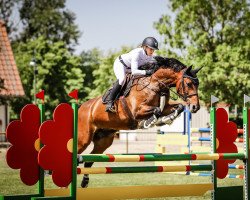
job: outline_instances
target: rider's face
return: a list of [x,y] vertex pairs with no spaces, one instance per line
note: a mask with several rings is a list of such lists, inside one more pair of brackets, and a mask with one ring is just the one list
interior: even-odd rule
[[151,48],[146,46],[145,49],[146,52],[148,56],[152,56],[155,50]]

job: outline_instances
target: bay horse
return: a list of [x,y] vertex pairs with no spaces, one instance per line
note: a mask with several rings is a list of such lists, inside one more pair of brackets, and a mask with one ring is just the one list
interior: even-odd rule
[[[173,58],[165,58],[157,56],[154,63],[149,63],[144,66],[155,68],[154,72],[151,76],[135,77],[130,92],[126,97],[116,100],[115,104],[118,112],[114,113],[105,112],[105,106],[102,102],[102,97],[97,97],[82,104],[79,109],[78,118],[78,153],[81,154],[89,145],[93,140],[94,146],[91,154],[102,154],[106,149],[112,145],[115,133],[119,130],[126,130],[135,129],[141,127],[141,122],[145,121],[156,113],[159,113],[159,107],[161,95],[165,95],[166,99],[165,104],[161,110],[158,120],[155,124],[160,125],[167,123],[177,117],[183,110],[183,105],[178,103],[169,104],[170,94],[170,89],[175,86],[177,95],[183,99],[189,107],[189,110],[194,113],[198,111],[200,107],[199,103],[198,90],[199,82],[196,73],[201,69],[192,70],[192,66],[187,67],[179,61]],[[88,174],[85,174],[81,184],[82,187],[87,187],[89,180]],[[91,167],[94,162],[85,162],[83,167]]]

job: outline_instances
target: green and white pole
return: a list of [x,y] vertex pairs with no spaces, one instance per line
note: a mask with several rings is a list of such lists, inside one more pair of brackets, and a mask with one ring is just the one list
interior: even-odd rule
[[[211,143],[211,152],[212,154],[216,152],[216,109],[215,107],[211,107],[210,110],[210,127]],[[214,160],[210,162],[212,162],[213,170],[211,174],[212,184],[213,182],[214,187],[214,191],[212,193],[212,199],[216,199],[217,180],[216,166],[217,162],[218,161]]]
[[73,200],[76,199],[77,191],[77,150],[78,132],[78,104],[74,103],[72,103],[72,106],[74,115],[73,120],[74,118],[73,127],[74,125],[73,138],[73,149],[72,168],[72,180],[70,192],[70,196],[71,196]]
[[246,95],[244,95],[244,99],[243,116],[243,128],[244,134],[243,132],[244,142],[244,150],[246,158],[244,161],[244,186],[245,200],[248,200],[249,198],[249,188],[250,182],[249,177],[250,179],[250,174],[249,165],[250,167],[249,155],[250,151],[249,146],[249,117],[250,109],[249,111],[245,105],[245,104],[250,101],[250,97]]
[[[212,154],[216,152],[216,107],[214,106],[212,106],[220,100],[216,97],[212,95],[211,96],[211,100],[210,117],[210,126],[211,144],[211,152]],[[216,196],[217,186],[217,179],[216,166],[217,162],[218,161],[214,160],[212,161],[211,161],[213,168],[213,172],[212,170],[211,176],[212,182],[214,186],[214,189],[211,195],[212,199],[215,200],[217,195]]]
[[[42,196],[43,198],[44,194],[44,171],[39,165],[39,175],[38,190],[39,196]],[[45,118],[45,106],[44,104],[40,104],[38,105],[40,112],[40,120],[41,124],[44,122]],[[41,149],[43,145],[42,145],[40,141],[40,147]]]

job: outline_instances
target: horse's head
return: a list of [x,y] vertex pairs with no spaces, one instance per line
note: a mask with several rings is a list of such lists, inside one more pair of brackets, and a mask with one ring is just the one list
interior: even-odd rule
[[166,58],[159,56],[154,57],[156,61],[154,64],[152,64],[143,66],[146,67],[144,68],[150,67],[154,69],[155,71],[154,76],[157,82],[165,88],[169,89],[171,87],[176,86],[176,90],[180,98],[181,97],[187,103],[191,112],[194,113],[198,111],[200,107],[199,103],[198,90],[199,81],[196,75],[197,73],[201,68],[193,70],[192,66],[188,67],[176,59],[172,58]]
[[176,88],[177,92],[182,99],[188,104],[190,111],[190,112],[194,113],[198,111],[200,108],[199,102],[198,91],[199,81],[196,75],[196,74],[201,68],[192,70],[192,66],[185,68],[182,71],[182,75],[176,83]]

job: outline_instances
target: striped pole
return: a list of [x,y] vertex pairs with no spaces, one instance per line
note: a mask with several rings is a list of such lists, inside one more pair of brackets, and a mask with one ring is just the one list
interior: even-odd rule
[[74,103],[72,103],[73,115],[73,146],[72,163],[72,180],[70,188],[70,199],[76,199],[77,195],[77,147],[78,129],[78,104]]
[[[204,133],[209,133],[210,132],[210,128],[191,128],[191,133],[199,133],[197,132]],[[243,129],[237,129],[237,133],[242,135],[243,133]]]
[[[39,196],[44,196],[44,171],[39,165],[39,174],[38,189]],[[38,105],[40,112],[40,119],[41,125],[45,120],[45,106],[44,104],[40,104]],[[40,142],[40,147],[41,149],[43,145]]]
[[211,138],[209,137],[191,137],[191,140],[194,141],[211,141]]
[[[246,161],[244,163],[244,177],[245,175],[244,182],[244,191],[245,200],[248,200],[250,195],[249,193],[250,193],[249,189],[250,183],[250,172],[249,168],[250,166],[249,155],[250,151],[249,144],[249,127],[250,129],[249,120],[250,109],[246,108],[244,104],[243,111],[243,123],[244,135],[243,133],[244,141],[244,151],[246,154]],[[245,103],[245,99],[244,97],[244,101]]]
[[[207,141],[211,141],[211,138],[209,137],[191,137],[191,140],[194,141],[204,141],[202,142]],[[243,143],[244,141],[244,139],[242,138],[238,138],[234,141],[238,143]]]
[[[185,175],[197,176],[210,177],[211,175],[211,173],[209,172],[206,173],[202,172],[200,173],[189,173]],[[225,177],[228,178],[235,178],[244,179],[244,175],[229,174]]]
[[84,161],[85,162],[135,162],[156,161],[170,161],[191,160],[205,160],[234,159],[243,159],[245,158],[245,154],[241,153],[213,153],[211,154],[167,154],[139,155],[121,155],[101,154],[91,154],[81,155],[80,154],[79,159]]
[[244,165],[239,165],[229,164],[229,169],[244,169]]
[[212,165],[185,165],[183,166],[143,166],[123,167],[106,167],[86,168],[78,168],[77,171],[78,174],[100,174],[127,173],[135,173],[154,172],[180,172],[199,171],[207,171],[212,170]]
[[191,133],[200,132],[206,133],[205,132],[209,133],[210,132],[210,128],[191,128]]

